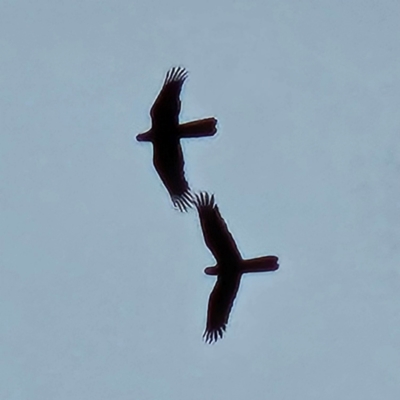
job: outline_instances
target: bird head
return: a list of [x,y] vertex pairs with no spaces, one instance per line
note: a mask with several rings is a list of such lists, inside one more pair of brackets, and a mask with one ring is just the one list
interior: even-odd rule
[[152,141],[152,131],[150,130],[143,133],[139,134],[136,136],[136,140],[140,142],[148,141]]
[[204,273],[208,275],[212,275],[213,276],[218,275],[218,266],[216,265],[214,266],[208,267],[204,269]]

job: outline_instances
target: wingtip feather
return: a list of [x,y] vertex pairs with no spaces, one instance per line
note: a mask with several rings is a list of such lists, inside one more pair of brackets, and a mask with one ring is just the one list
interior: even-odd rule
[[209,330],[207,328],[203,334],[203,337],[204,341],[208,344],[213,344],[223,337],[223,335],[226,329],[226,325],[223,326],[215,329]]
[[174,207],[180,211],[181,212],[186,212],[191,208],[193,207],[193,204],[195,204],[195,200],[192,193],[188,191],[179,196],[172,196],[172,200]]
[[197,208],[197,209],[204,208],[206,207],[215,208],[215,201],[214,194],[208,194],[210,193],[203,191],[201,191],[195,195],[194,203]]
[[188,71],[183,67],[178,66],[180,67],[174,67],[172,68],[167,72],[164,84],[165,85],[171,82],[182,82],[182,83],[187,79],[188,75]]

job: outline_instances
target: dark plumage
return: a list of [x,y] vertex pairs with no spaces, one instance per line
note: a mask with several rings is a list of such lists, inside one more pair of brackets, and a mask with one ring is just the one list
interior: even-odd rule
[[205,268],[205,273],[209,275],[217,275],[217,281],[209,298],[206,329],[203,336],[208,343],[212,343],[222,337],[227,325],[231,309],[239,288],[241,277],[243,273],[252,272],[275,271],[279,268],[278,257],[274,256],[268,256],[256,258],[248,260],[243,260],[232,236],[228,230],[227,226],[220,214],[218,207],[215,203],[214,196],[204,192],[196,195],[195,203],[198,210],[201,225],[205,242],[217,261],[216,266]]
[[213,136],[216,132],[216,126],[217,120],[214,118],[208,118],[183,124],[179,124],[179,115],[181,107],[180,95],[183,84],[187,77],[187,72],[184,68],[178,67],[168,71],[162,88],[150,111],[152,122],[151,130],[136,136],[138,141],[149,141],[153,143],[153,163],[162,181],[170,194],[173,204],[181,211],[185,211],[191,205],[193,198],[187,181],[184,174],[184,162],[182,150],[180,143],[180,138],[191,138],[207,136]]

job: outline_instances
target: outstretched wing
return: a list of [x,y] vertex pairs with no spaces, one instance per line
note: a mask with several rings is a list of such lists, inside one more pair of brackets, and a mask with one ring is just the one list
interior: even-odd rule
[[160,177],[171,197],[174,206],[181,211],[185,211],[191,207],[193,201],[189,186],[184,173],[184,158],[179,140],[167,140],[161,143],[154,143],[153,163]]
[[235,298],[237,294],[240,282],[240,274],[227,275],[229,276],[219,275],[219,276],[209,299],[207,317],[206,329],[203,336],[206,342],[211,343],[222,337],[227,325],[231,309]]
[[158,127],[167,128],[171,126],[177,126],[179,122],[179,115],[181,107],[180,95],[183,83],[187,77],[188,73],[183,67],[175,67],[168,71],[162,88],[156,100],[151,109],[150,113],[152,120],[153,127]]
[[239,261],[241,258],[239,251],[233,238],[229,231],[225,222],[220,213],[212,195],[211,196],[206,192],[202,192],[196,195],[195,204],[198,210],[203,234],[206,244],[214,256],[221,269],[230,264],[230,261],[235,262]]

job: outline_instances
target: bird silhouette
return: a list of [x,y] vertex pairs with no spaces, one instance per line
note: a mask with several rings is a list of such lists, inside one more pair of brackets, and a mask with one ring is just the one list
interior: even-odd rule
[[181,211],[185,211],[192,206],[193,197],[184,173],[184,160],[180,140],[182,138],[195,138],[209,136],[213,136],[216,132],[216,126],[217,120],[213,117],[180,124],[179,121],[179,115],[181,108],[180,94],[183,85],[189,73],[182,67],[175,67],[168,71],[162,88],[150,111],[152,125],[150,130],[135,137],[139,141],[145,141],[152,142],[153,146],[153,164],[168,192],[175,207]]
[[205,268],[204,272],[208,275],[217,275],[217,281],[209,298],[208,307],[206,328],[203,336],[206,342],[211,343],[216,341],[222,337],[227,325],[232,306],[238,291],[241,278],[244,273],[274,271],[279,268],[278,257],[274,256],[267,256],[245,260],[242,257],[231,234],[230,233],[224,220],[220,214],[218,207],[215,203],[214,196],[205,192],[201,192],[195,196],[194,203],[198,211],[204,238],[206,244],[214,256],[217,262],[215,266]]

